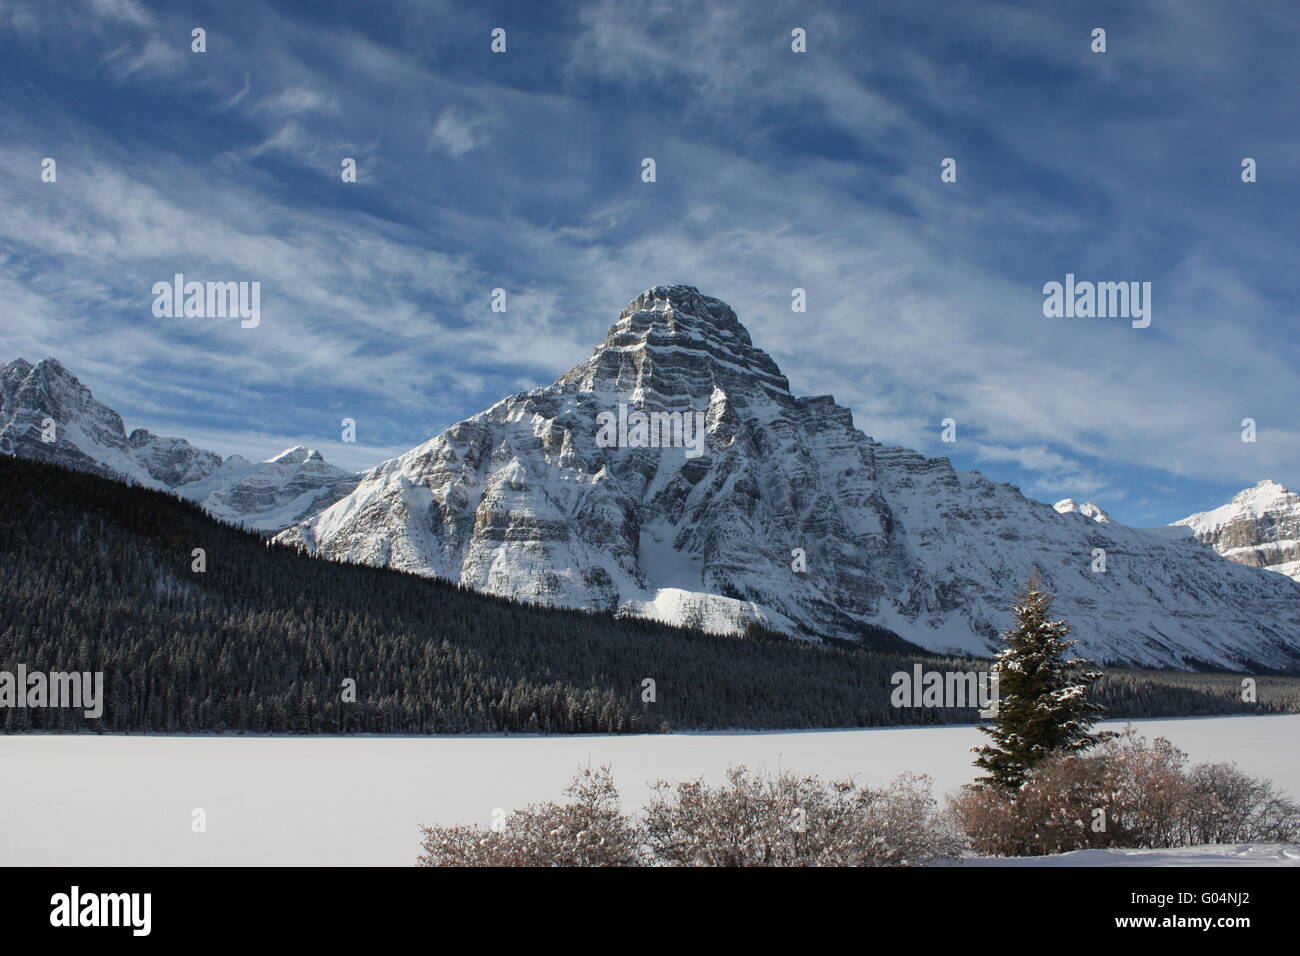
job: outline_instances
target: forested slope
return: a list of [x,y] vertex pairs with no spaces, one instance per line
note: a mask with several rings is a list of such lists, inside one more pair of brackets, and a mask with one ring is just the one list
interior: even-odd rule
[[[891,708],[889,675],[922,660],[927,668],[967,670],[981,665],[924,656],[882,631],[874,648],[815,646],[774,635],[714,636],[640,620],[530,606],[399,572],[319,560],[214,520],[196,506],[169,495],[50,465],[0,455],[0,670],[103,671],[106,700],[102,719],[90,720],[74,709],[0,707],[0,731],[93,730],[122,732],[461,733],[516,731],[621,733],[667,729],[828,727],[972,721],[973,710]],[[1259,705],[1239,703],[1240,677],[1116,672],[1102,682],[1101,697],[1116,717],[1283,711],[1300,699],[1295,679],[1260,678]],[[642,701],[644,678],[655,680],[655,701]],[[193,571],[195,548],[205,551],[206,571]],[[346,679],[355,680],[355,703],[343,700]]]

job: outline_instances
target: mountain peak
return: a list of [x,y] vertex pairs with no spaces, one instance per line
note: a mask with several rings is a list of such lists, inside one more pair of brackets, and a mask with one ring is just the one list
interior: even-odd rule
[[1279,482],[1271,479],[1264,479],[1234,495],[1228,504],[1203,514],[1222,518],[1224,513],[1228,510],[1258,515],[1278,508],[1292,505],[1298,497]]
[[76,388],[84,388],[78,378],[68,370],[55,357],[47,357],[40,360],[34,365],[27,365],[27,376],[30,381],[61,382]]
[[272,463],[301,464],[309,460],[321,460],[322,456],[315,450],[301,445],[296,445],[265,461]]
[[1230,560],[1253,567],[1267,568],[1300,581],[1300,497],[1275,480],[1266,479],[1237,493],[1228,504],[1178,520],[1174,525],[1190,528],[1198,541]]
[[661,314],[665,325],[671,328],[682,322],[690,326],[706,324],[721,332],[736,336],[744,345],[751,346],[753,341],[732,308],[722,300],[704,295],[694,286],[674,284],[652,286],[630,301],[621,312],[611,329],[611,333],[631,317],[640,313]]
[[1072,498],[1066,498],[1056,503],[1053,508],[1060,514],[1078,513],[1097,522],[1108,523],[1112,520],[1102,508],[1091,502],[1081,503]]
[[699,407],[710,402],[718,388],[731,400],[743,404],[758,400],[794,404],[788,381],[768,354],[753,346],[749,333],[728,304],[687,285],[657,285],[644,291],[625,306],[590,359],[560,378],[558,385],[576,385],[580,391],[612,393],[637,403],[648,400],[662,404],[670,400]]
[[1279,482],[1272,479],[1263,479],[1251,488],[1244,490],[1234,497],[1234,500],[1267,496],[1279,497],[1291,494],[1289,490]]
[[20,357],[6,364],[0,371],[0,409],[4,408],[12,399],[13,393],[17,391],[26,380],[33,367],[31,363]]

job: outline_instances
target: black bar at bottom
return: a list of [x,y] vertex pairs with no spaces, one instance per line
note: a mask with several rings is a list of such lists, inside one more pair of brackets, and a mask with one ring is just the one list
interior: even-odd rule
[[[466,933],[495,948],[504,938],[579,943],[591,933],[604,933],[602,948],[633,945],[662,933],[665,944],[689,926],[692,941],[715,936],[732,944],[744,937],[764,938],[777,929],[808,933],[809,942],[846,929],[868,942],[882,929],[915,937],[916,945],[992,943],[1006,934],[1063,933],[1084,944],[1093,936],[1183,940],[1194,934],[1227,944],[1259,929],[1276,935],[1292,926],[1296,880],[1287,867],[1125,868],[1012,867],[980,869],[950,866],[908,869],[745,871],[642,869],[602,871],[548,869],[309,869],[11,868],[3,871],[0,903],[6,943],[72,941],[75,945],[244,942],[271,939],[332,945],[376,943],[411,934],[433,947],[463,948]],[[117,922],[119,926],[71,926],[75,886],[79,922]],[[148,894],[147,935],[143,894]]]

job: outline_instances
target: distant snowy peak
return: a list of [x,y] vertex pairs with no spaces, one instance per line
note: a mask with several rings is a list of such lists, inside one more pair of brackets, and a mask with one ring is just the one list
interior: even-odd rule
[[1112,520],[1106,512],[1094,503],[1079,504],[1074,498],[1066,498],[1056,503],[1054,507],[1057,512],[1062,514],[1077,513],[1099,522],[1108,523]]
[[204,479],[176,489],[178,494],[196,501],[216,517],[260,530],[277,531],[313,515],[332,504],[355,488],[360,477],[327,463],[319,452],[299,445],[264,461],[253,464],[238,456],[231,456],[221,467]]
[[[878,443],[854,428],[852,414],[829,396],[795,397],[775,361],[756,347],[730,307],[688,285],[649,288],[624,307],[590,357],[550,385],[510,396],[366,474],[350,495],[278,536],[322,556],[441,577],[471,588],[549,605],[591,608],[735,632],[755,623],[796,636],[887,640],[890,632],[927,649],[989,654],[1010,620],[1008,605],[1035,563],[1087,656],[1102,661],[1173,667],[1292,666],[1300,661],[1300,584],[1235,565],[1189,540],[1170,540],[1107,520],[1099,509],[1064,515],[976,472],[957,473],[949,461]],[[1097,548],[1109,553],[1105,574],[1095,571]]]
[[298,445],[265,462],[252,463],[237,455],[224,460],[219,454],[198,448],[181,438],[161,437],[141,427],[127,433],[119,413],[93,398],[91,391],[53,357],[33,364],[19,357],[0,369],[0,452],[66,466],[160,490],[168,490],[198,503],[218,518],[262,530],[279,530],[328,506],[355,486],[358,477],[327,464],[318,452]]
[[1300,503],[1300,496],[1290,491],[1282,484],[1272,479],[1264,479],[1253,486],[1239,492],[1226,504],[1216,509],[1196,514],[1181,520],[1176,524],[1194,524],[1200,526],[1225,525],[1242,518],[1259,518],[1286,512],[1294,513]]
[[301,464],[309,460],[316,460],[323,461],[323,457],[315,450],[299,445],[285,450],[267,461],[267,463],[296,464]]
[[88,388],[53,358],[44,359],[34,365],[20,358],[0,369],[0,452],[59,464],[155,488],[170,488],[208,475],[222,463],[220,455],[196,448],[180,438],[161,438],[144,429],[137,429],[128,436],[119,413],[97,401]]
[[1279,572],[1300,582],[1300,496],[1276,481],[1267,479],[1236,494],[1229,503],[1212,510],[1192,515],[1174,523],[1173,527],[1188,527],[1199,542],[1237,563]]
[[134,451],[136,460],[142,465],[152,479],[169,488],[200,480],[220,466],[222,460],[220,455],[196,448],[183,439],[156,436],[143,428],[132,430],[128,438],[128,443]]

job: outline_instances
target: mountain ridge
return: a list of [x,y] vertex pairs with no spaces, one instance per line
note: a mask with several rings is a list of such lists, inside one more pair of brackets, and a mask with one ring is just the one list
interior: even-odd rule
[[297,445],[264,462],[251,462],[235,454],[228,458],[197,447],[182,438],[161,437],[142,427],[128,433],[119,413],[95,399],[91,391],[56,359],[49,357],[34,364],[20,357],[0,368],[0,452],[61,465],[150,488],[168,490],[198,502],[217,518],[263,531],[278,531],[326,507],[356,486],[357,476],[327,464],[318,452]]

